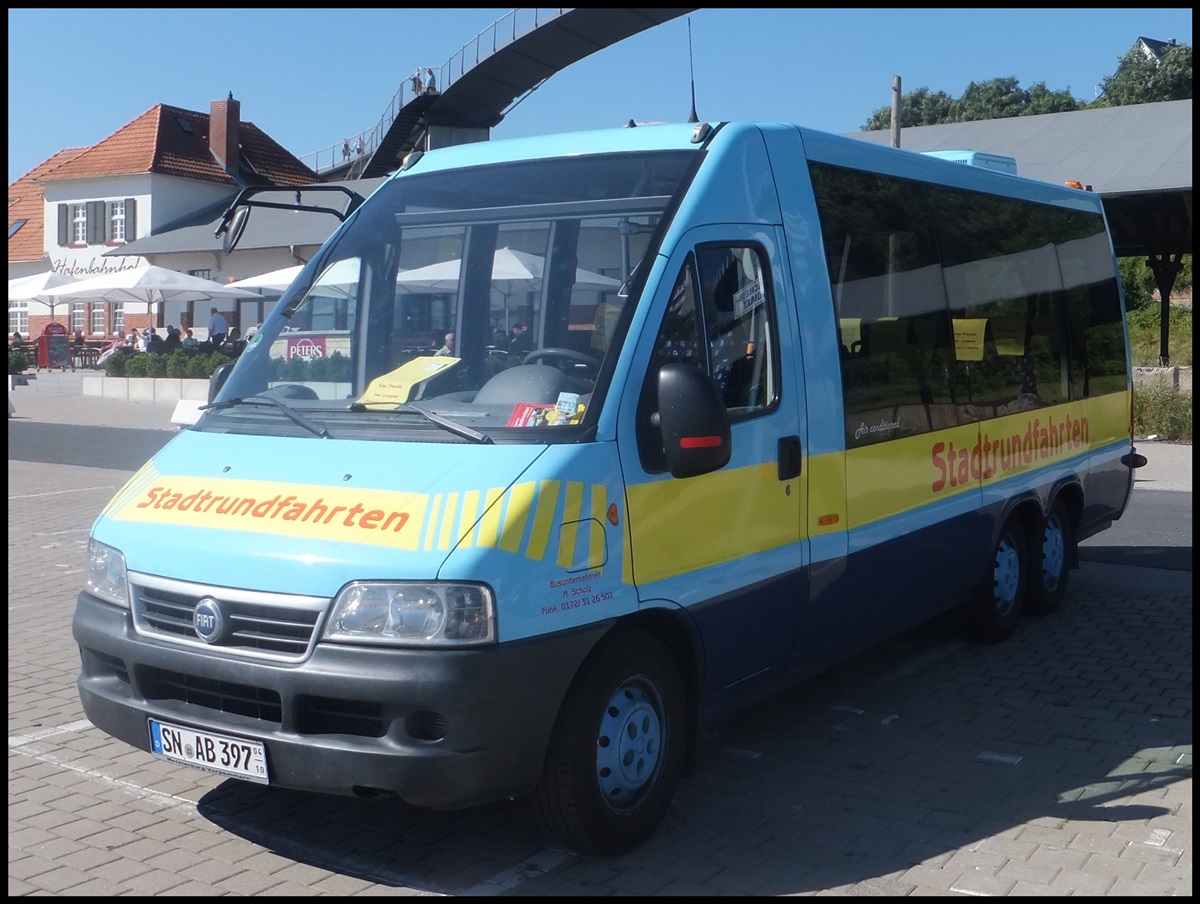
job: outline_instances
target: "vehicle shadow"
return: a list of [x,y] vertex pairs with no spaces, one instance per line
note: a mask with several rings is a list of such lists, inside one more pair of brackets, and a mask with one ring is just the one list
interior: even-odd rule
[[716,726],[705,735],[697,775],[684,780],[663,828],[637,850],[606,861],[553,850],[515,802],[444,814],[412,810],[392,801],[358,801],[298,794],[229,781],[203,796],[198,811],[215,824],[293,860],[381,885],[438,894],[694,894],[789,895],[831,890],[854,894],[908,894],[921,887],[951,892],[958,874],[997,872],[1045,847],[1084,858],[1070,847],[1076,838],[1152,831],[1149,822],[1174,813],[1190,799],[1192,726],[1191,583],[1187,573],[1083,563],[1059,613],[1024,620],[1007,643],[982,646],[962,640],[952,618],[927,624]]
[[1190,544],[1186,546],[1107,546],[1093,545],[1079,548],[1080,561],[1102,562],[1110,564],[1191,572],[1193,548]]

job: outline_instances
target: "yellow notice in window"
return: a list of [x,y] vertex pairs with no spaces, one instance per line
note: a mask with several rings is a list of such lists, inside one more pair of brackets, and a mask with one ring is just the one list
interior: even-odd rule
[[984,340],[987,323],[987,318],[953,318],[953,325],[954,340],[957,360],[964,361],[983,361]]
[[861,326],[862,322],[860,318],[839,318],[839,326],[841,341],[847,352],[855,351],[854,345],[861,342]]
[[459,363],[461,358],[449,356],[423,356],[412,359],[390,372],[375,378],[356,402],[366,406],[395,407],[405,404],[410,400],[414,388],[421,383]]

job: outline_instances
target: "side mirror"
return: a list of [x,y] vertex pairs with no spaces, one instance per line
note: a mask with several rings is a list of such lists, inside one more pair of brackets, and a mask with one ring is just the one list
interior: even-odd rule
[[208,404],[213,403],[230,374],[234,366],[232,362],[219,365],[211,376],[208,391]]
[[725,466],[730,460],[732,448],[731,432],[724,404],[713,381],[697,367],[686,364],[667,364],[660,369],[658,377],[658,419],[668,468],[673,477],[684,478],[709,473]]
[[222,253],[228,255],[235,249],[242,237],[248,222],[250,211],[248,206],[237,207],[231,218],[223,222],[218,228],[218,233],[222,238]]

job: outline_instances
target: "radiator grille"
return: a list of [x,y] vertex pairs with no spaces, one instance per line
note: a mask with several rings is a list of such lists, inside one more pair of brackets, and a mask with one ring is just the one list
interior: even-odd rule
[[[326,598],[247,591],[188,583],[142,575],[130,574],[134,620],[139,633],[191,646],[216,647],[224,651],[251,657],[299,661],[307,656],[315,643],[318,624],[329,603]],[[210,644],[198,636],[194,628],[193,615],[197,605],[204,599],[215,600],[225,626],[218,641]]]

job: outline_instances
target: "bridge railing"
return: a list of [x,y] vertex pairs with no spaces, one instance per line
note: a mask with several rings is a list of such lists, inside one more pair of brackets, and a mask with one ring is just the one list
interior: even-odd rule
[[[520,37],[564,13],[567,8],[522,8],[509,11],[471,39],[435,70],[436,87],[439,92],[444,91],[466,72]],[[343,166],[350,175],[362,167],[374,152],[403,108],[415,98],[411,85],[411,76],[406,76],[378,121],[371,127],[348,137],[351,149],[349,158],[344,157],[342,140],[300,157],[301,162],[319,174]],[[360,137],[364,145],[361,157],[355,151],[356,141]]]

